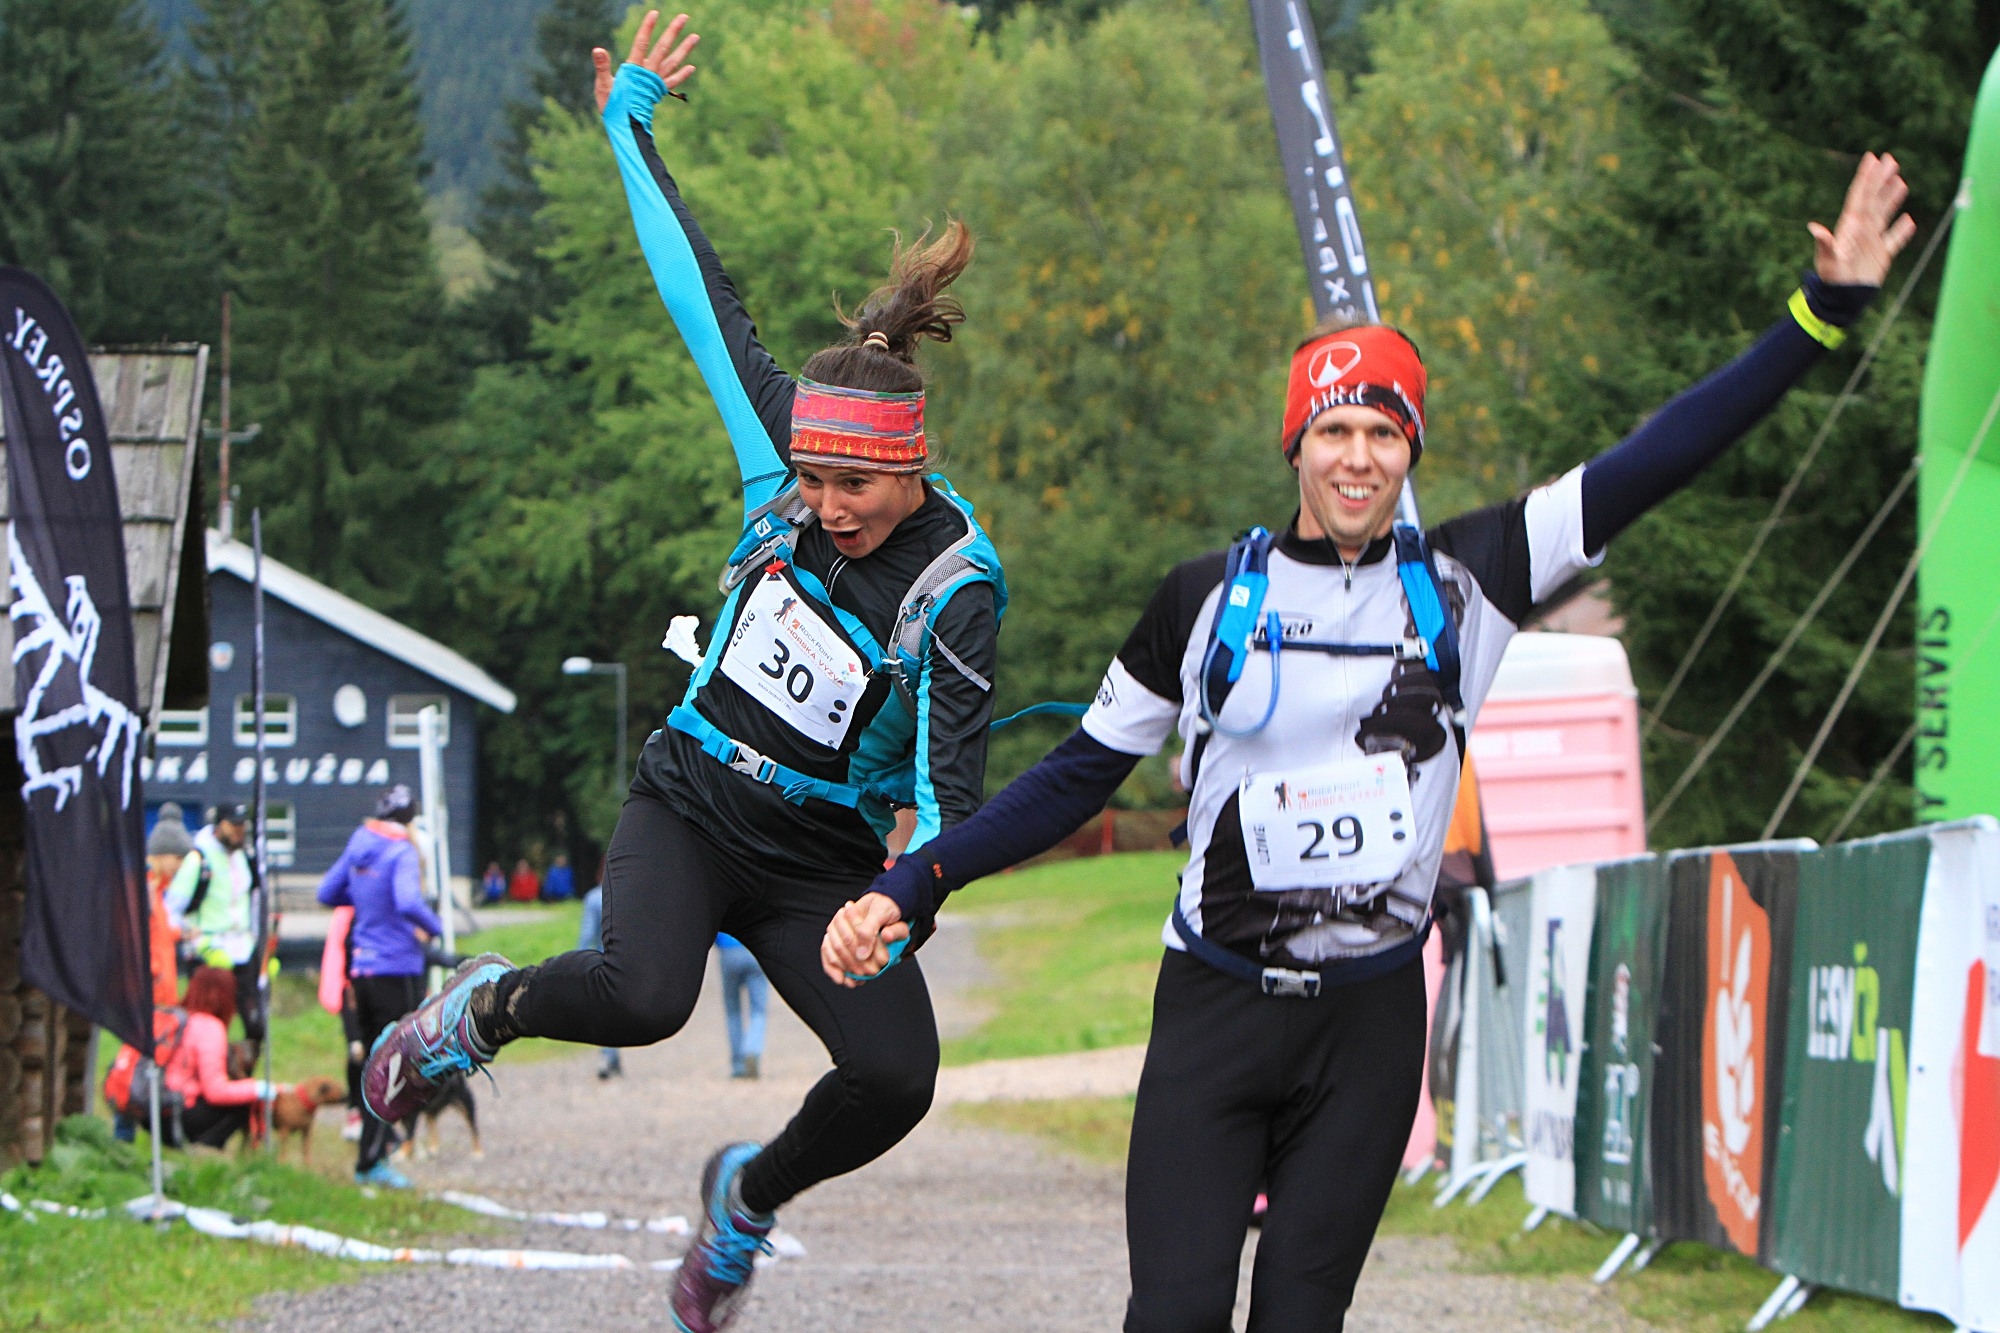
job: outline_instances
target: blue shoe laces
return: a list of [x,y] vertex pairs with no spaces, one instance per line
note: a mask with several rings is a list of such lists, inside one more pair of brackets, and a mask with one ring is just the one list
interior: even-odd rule
[[717,1279],[739,1287],[750,1280],[757,1254],[774,1252],[768,1237],[754,1235],[738,1228],[733,1215],[725,1211],[723,1225],[718,1228],[710,1243],[709,1274]]

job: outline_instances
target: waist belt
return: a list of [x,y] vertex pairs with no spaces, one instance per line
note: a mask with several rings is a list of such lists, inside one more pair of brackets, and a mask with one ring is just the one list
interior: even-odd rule
[[1419,957],[1429,934],[1431,921],[1427,914],[1415,937],[1384,952],[1334,964],[1331,977],[1323,981],[1321,971],[1263,967],[1241,954],[1217,944],[1193,930],[1176,901],[1171,918],[1174,930],[1190,953],[1203,962],[1226,975],[1258,985],[1266,996],[1316,998],[1324,989],[1348,985],[1387,975]]
[[667,725],[695,740],[705,752],[727,767],[756,781],[779,788],[785,800],[801,805],[810,797],[855,809],[867,793],[859,785],[831,782],[809,776],[769,758],[724,734],[691,706],[682,704],[675,707],[667,718]]

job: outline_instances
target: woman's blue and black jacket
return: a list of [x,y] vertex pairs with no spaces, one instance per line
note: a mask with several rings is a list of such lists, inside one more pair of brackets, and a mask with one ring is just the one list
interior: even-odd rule
[[[745,510],[744,535],[721,581],[728,595],[685,698],[642,752],[636,783],[725,846],[775,870],[793,869],[820,881],[848,870],[866,877],[880,868],[892,805],[913,807],[918,817],[912,848],[973,813],[982,798],[998,625],[1007,597],[999,559],[965,503],[940,476],[931,477],[924,504],[866,558],[848,561],[790,494],[789,438],[795,383],[766,351],[718,257],[688,209],[654,147],[651,117],[666,88],[653,73],[628,63],[620,68],[604,115],[640,241],[663,300],[718,406],[739,464]],[[797,732],[716,669],[748,587],[775,570],[847,638],[873,672],[842,748],[826,747]]]

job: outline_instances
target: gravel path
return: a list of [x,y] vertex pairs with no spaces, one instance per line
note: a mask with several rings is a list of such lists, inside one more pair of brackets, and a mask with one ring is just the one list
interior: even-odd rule
[[[1070,1160],[1017,1136],[975,1129],[936,1112],[906,1142],[867,1169],[818,1187],[783,1211],[783,1226],[807,1252],[763,1271],[740,1327],[746,1333],[1022,1330],[1050,1333],[1099,1333],[1119,1327],[1125,1293],[1121,1171]],[[626,1052],[626,1077],[604,1084],[594,1079],[594,1056],[495,1067],[500,1093],[479,1092],[486,1156],[475,1162],[460,1124],[447,1122],[441,1156],[412,1169],[422,1188],[476,1191],[516,1207],[647,1217],[697,1213],[696,1178],[707,1153],[729,1138],[767,1136],[780,1128],[828,1060],[806,1027],[775,1001],[762,1082],[730,1081],[718,985],[714,980],[684,1034],[655,1048]],[[262,1298],[243,1329],[501,1331],[666,1329],[671,1274],[649,1271],[647,1262],[676,1257],[685,1242],[675,1237],[523,1225],[473,1244],[622,1252],[639,1266],[630,1272],[564,1274],[444,1269],[406,1270],[313,1291]],[[1639,1329],[1610,1299],[1580,1280],[1529,1280],[1458,1273],[1449,1242],[1389,1237],[1373,1255],[1347,1326],[1356,1333],[1512,1333],[1516,1330]],[[1136,1081],[1136,1060],[1130,1050],[948,1071],[943,1091],[953,1099],[1118,1091]],[[973,1027],[983,1015],[964,991],[982,976],[969,928],[945,929],[924,951],[946,1032]]]

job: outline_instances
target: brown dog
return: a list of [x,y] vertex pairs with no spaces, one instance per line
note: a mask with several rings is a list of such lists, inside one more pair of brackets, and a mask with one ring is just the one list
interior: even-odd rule
[[278,1137],[278,1147],[281,1154],[286,1136],[297,1134],[300,1140],[303,1161],[309,1162],[311,1138],[317,1110],[322,1106],[344,1103],[347,1091],[342,1083],[328,1077],[313,1077],[299,1081],[288,1091],[279,1093],[272,1105],[271,1118],[273,1131]]

